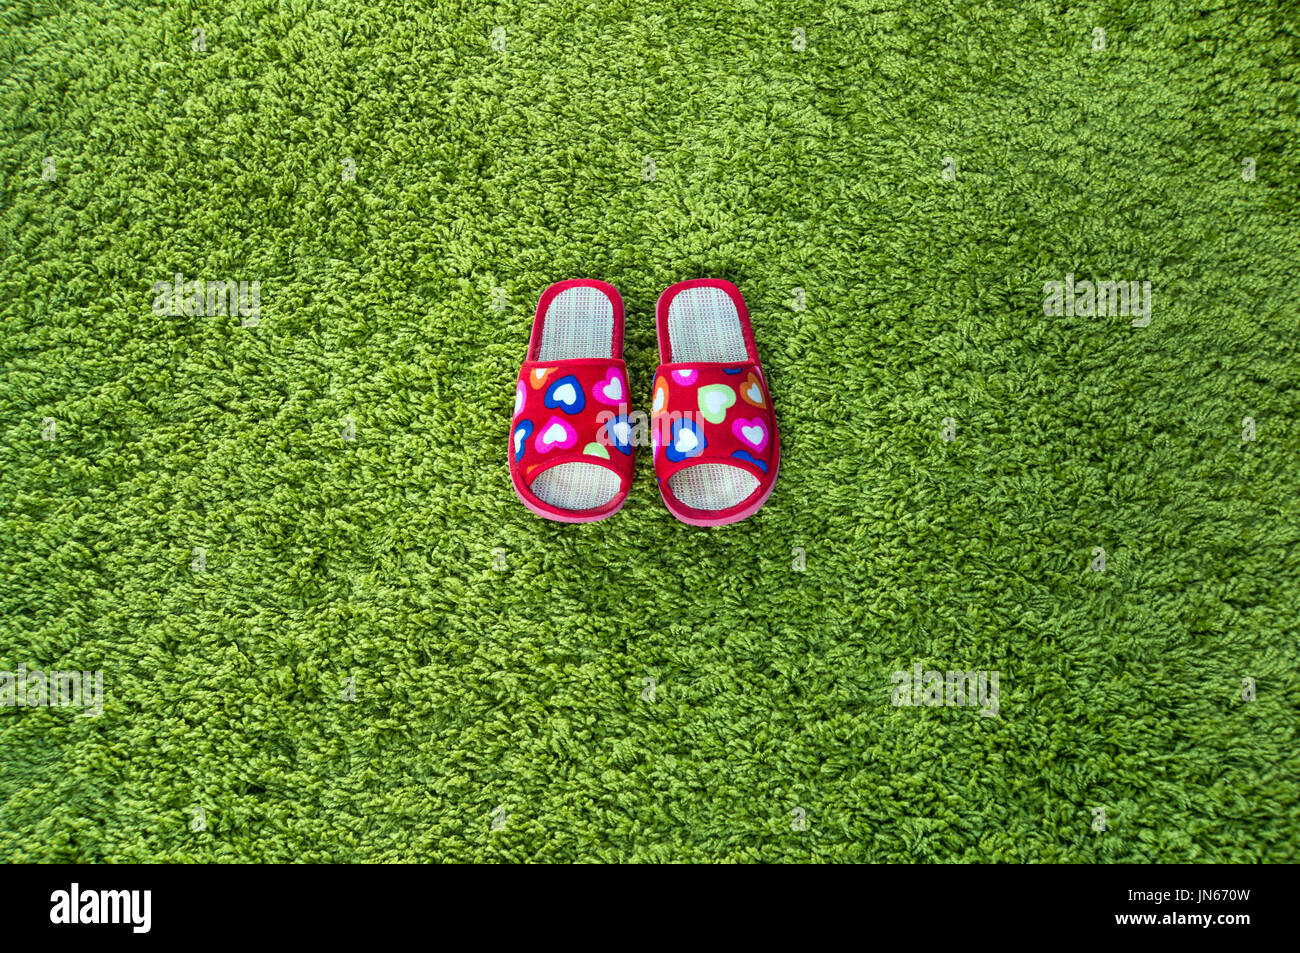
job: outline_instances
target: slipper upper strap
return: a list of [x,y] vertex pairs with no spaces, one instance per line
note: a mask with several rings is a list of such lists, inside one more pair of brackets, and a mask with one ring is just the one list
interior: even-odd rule
[[652,446],[657,477],[664,482],[683,468],[706,462],[724,463],[742,468],[763,483],[770,472],[778,436],[771,401],[762,371],[757,361],[721,363],[678,363],[661,365],[656,373],[652,402]]
[[603,466],[617,473],[624,491],[631,482],[634,464],[628,380],[625,362],[619,358],[585,358],[554,361],[528,361],[523,364],[517,382],[510,438],[510,466],[528,487],[540,472],[562,462],[584,462]]

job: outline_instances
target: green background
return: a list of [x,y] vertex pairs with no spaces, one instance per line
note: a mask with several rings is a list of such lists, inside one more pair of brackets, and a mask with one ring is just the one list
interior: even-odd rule
[[[1297,638],[1300,591],[1297,14],[1295,5],[976,3],[566,3],[6,3],[0,17],[0,354],[0,668],[104,670],[105,710],[0,708],[0,858],[11,861],[1292,861],[1300,841]],[[540,521],[515,500],[505,460],[514,386],[538,296],[550,282],[581,275],[614,282],[628,305],[626,354],[637,408],[646,410],[657,357],[652,305],[667,284],[695,276],[728,278],[745,294],[782,432],[782,473],[768,505],[751,520],[711,531],[678,524],[659,503],[647,452],[622,512],[584,527]],[[1001,712],[892,706],[892,672],[926,666],[999,671]],[[1066,277],[1153,282],[1153,319],[1043,316],[1043,282]],[[152,314],[153,282],[189,278],[261,281],[261,321]]]

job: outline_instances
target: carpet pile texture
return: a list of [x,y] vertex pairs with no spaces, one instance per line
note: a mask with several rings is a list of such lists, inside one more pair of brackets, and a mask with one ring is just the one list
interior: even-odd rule
[[[27,674],[0,712],[0,858],[6,861],[1283,862],[1299,855],[1300,259],[1297,14],[1293,4],[901,2],[145,3],[8,1],[0,25],[0,671]],[[660,504],[646,447],[627,506],[611,520],[579,527],[540,521],[514,499],[506,464],[508,422],[537,296],[570,276],[607,279],[624,294],[634,408],[647,411],[657,356],[652,307],[663,287],[689,277],[727,278],[746,296],[782,435],[781,479],[759,515],[714,531],[678,524]],[[102,672],[102,712],[18,702],[34,671]],[[948,672],[973,672],[967,704],[929,703]]]

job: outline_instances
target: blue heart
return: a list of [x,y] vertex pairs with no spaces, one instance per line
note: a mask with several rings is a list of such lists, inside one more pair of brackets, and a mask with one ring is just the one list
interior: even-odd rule
[[705,449],[707,443],[701,428],[693,421],[686,418],[680,418],[672,423],[672,439],[665,449],[665,453],[668,460],[675,462],[697,456]]
[[725,368],[723,372],[729,375],[733,375],[741,373],[745,368],[743,367],[736,368]]
[[742,450],[731,453],[732,457],[751,463],[766,473],[768,469],[767,464],[751,455],[745,451]]
[[573,415],[579,413],[584,409],[585,403],[584,393],[575,376],[568,375],[557,380],[548,387],[544,400],[546,408],[562,408],[566,414]]
[[632,451],[632,425],[627,415],[619,415],[610,419],[606,424],[606,432],[609,439],[609,445],[625,455],[630,455]]
[[516,462],[520,460],[527,447],[527,442],[534,429],[534,425],[531,420],[523,419],[515,428],[513,432],[513,446],[514,458]]

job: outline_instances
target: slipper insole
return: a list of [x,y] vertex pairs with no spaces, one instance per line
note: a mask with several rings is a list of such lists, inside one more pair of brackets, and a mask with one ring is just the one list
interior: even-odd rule
[[670,363],[711,362],[740,362],[749,360],[739,318],[735,305],[724,290],[712,287],[695,287],[682,290],[669,303],[668,327]]
[[601,289],[588,286],[576,286],[562,291],[551,300],[543,319],[543,325],[537,361],[556,361],[568,359],[612,357],[612,345],[614,314],[613,302]]

